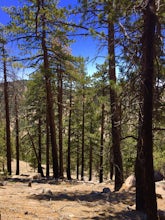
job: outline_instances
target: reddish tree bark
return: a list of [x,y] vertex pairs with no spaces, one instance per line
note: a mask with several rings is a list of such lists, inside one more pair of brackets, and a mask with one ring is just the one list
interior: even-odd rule
[[[122,157],[120,147],[121,130],[120,127],[120,108],[119,106],[117,94],[114,88],[110,84],[110,95],[111,113],[111,117],[112,131],[111,129],[112,135],[112,143],[113,155],[113,159],[115,179],[115,191],[118,191],[121,187],[123,183],[123,170]],[[114,24],[110,21],[109,20],[108,31],[108,45],[109,65],[109,78],[111,83],[112,81],[112,84],[116,84],[116,79],[115,60],[115,53],[114,28]]]
[[[136,182],[137,187],[136,207],[138,210],[139,208],[147,214],[147,220],[158,220],[157,213],[157,205],[156,198],[154,177],[153,158],[153,137],[152,130],[153,108],[153,97],[154,75],[154,70],[155,36],[156,17],[155,10],[155,0],[149,0],[146,5],[143,9],[143,13],[144,25],[142,39],[142,50],[143,54],[142,59],[142,80],[141,84],[142,90],[142,101],[143,103],[140,129],[141,129],[139,137],[140,138],[139,143],[140,150],[138,149],[139,154],[138,155],[139,157],[137,161],[140,164],[137,164],[139,169],[136,174],[137,184]],[[140,205],[142,202],[143,206]]]

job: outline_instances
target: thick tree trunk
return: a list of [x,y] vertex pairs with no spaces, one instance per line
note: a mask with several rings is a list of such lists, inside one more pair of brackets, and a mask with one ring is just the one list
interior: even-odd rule
[[115,60],[115,52],[114,45],[115,47],[114,36],[114,24],[110,22],[109,21],[108,30],[108,45],[109,65],[109,75],[110,83],[112,83],[112,86],[110,86],[110,93],[111,113],[112,133],[112,143],[114,164],[115,174],[115,191],[119,190],[121,187],[123,183],[123,172],[122,157],[120,147],[121,130],[120,127],[120,108],[118,102],[117,94],[113,86],[113,84],[116,84],[116,79]]
[[[51,144],[52,154],[53,170],[53,174],[55,178],[57,178],[59,177],[58,170],[58,158],[57,149],[56,136],[55,121],[54,116],[53,101],[53,97],[51,89],[51,84],[50,79],[47,75],[47,70],[49,71],[47,67],[47,62],[45,64],[45,71],[46,76],[45,77],[46,81],[46,85],[47,101],[47,105],[48,119],[50,134]],[[47,60],[46,55],[45,58]]]
[[6,139],[7,155],[7,171],[10,176],[12,174],[11,161],[11,149],[10,132],[10,119],[9,106],[8,89],[7,74],[6,61],[6,57],[4,45],[2,49],[3,57],[3,64],[4,80],[4,97],[5,105],[6,121]]
[[[144,169],[142,178],[144,178],[144,186],[143,190],[144,194],[144,208],[147,215],[147,220],[157,220],[157,206],[155,188],[154,178],[153,157],[153,145],[152,124],[153,102],[153,95],[154,73],[154,47],[156,19],[155,10],[155,4],[154,0],[149,0],[146,7],[143,11],[144,15],[144,30],[142,38],[142,47],[143,51],[142,64],[142,89],[143,87],[142,93],[143,97],[142,120],[142,127],[141,138],[142,150],[144,161]],[[138,209],[138,202],[137,207]]]
[[[59,177],[58,166],[58,157],[57,150],[56,135],[55,120],[54,116],[53,99],[52,89],[51,80],[51,76],[49,67],[48,56],[48,52],[46,44],[46,33],[45,20],[45,16],[43,13],[42,18],[42,47],[44,59],[44,70],[46,85],[46,89],[47,101],[46,99],[47,104],[47,108],[48,120],[50,132],[51,143],[52,151],[53,172],[53,174],[54,178],[58,178]],[[44,11],[44,0],[42,0],[42,8]]]
[[[142,129],[142,116],[141,114],[142,110],[140,105],[139,118],[139,122],[138,135],[137,152],[136,160],[135,164],[135,168],[136,184],[136,210],[141,211],[143,212],[145,209],[145,186],[144,177],[145,179],[144,172],[144,155],[142,145],[142,133],[141,135]],[[140,104],[142,100],[140,97],[140,102]],[[142,97],[141,95],[139,96]]]
[[62,73],[61,66],[60,67],[57,71],[58,77],[58,111],[59,127],[59,174],[60,178],[63,178],[63,132],[62,134],[63,125],[62,121],[63,117],[63,88]]

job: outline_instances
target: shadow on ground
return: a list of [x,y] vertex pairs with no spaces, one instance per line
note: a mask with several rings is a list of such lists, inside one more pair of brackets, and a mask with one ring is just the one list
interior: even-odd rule
[[[65,191],[63,192],[59,191],[53,192],[52,191],[47,189],[43,189],[39,194],[36,190],[36,194],[29,195],[27,198],[40,201],[74,201],[80,203],[84,206],[93,207],[99,205],[101,205],[102,208],[100,212],[95,214],[97,215],[93,217],[89,219],[93,220],[143,220],[145,219],[143,214],[133,210],[131,210],[126,207],[132,206],[135,202],[135,193],[133,192],[118,192],[104,193],[97,191],[93,191],[89,193],[89,191],[82,191],[76,190],[73,192],[63,190]],[[40,180],[32,180],[32,182],[40,184],[40,183],[45,184],[43,183],[47,184],[60,185],[62,182],[51,179],[42,179]],[[29,179],[27,179],[23,177],[24,178],[14,178],[8,179],[8,181],[15,182],[21,182],[25,183],[29,181]],[[115,210],[114,206],[120,204],[126,206],[125,210],[118,212]],[[67,184],[74,185],[82,184],[82,183],[74,181],[70,181],[72,182],[67,182]],[[88,218],[83,218],[83,220],[86,220],[90,218]]]
[[90,192],[92,193],[86,192],[81,192],[75,191],[74,193],[68,192],[63,193],[59,192],[52,193],[52,192],[48,190],[49,191],[38,194],[34,194],[29,196],[29,199],[52,201],[73,201],[78,202],[85,206],[91,207],[95,206],[100,205],[103,207],[101,212],[96,215],[98,216],[95,216],[89,219],[97,220],[127,220],[142,220],[145,218],[142,214],[127,208],[127,209],[121,212],[115,212],[115,210],[113,210],[113,205],[117,205],[120,203],[125,204],[125,207],[133,205],[135,201],[135,195],[133,192],[131,193],[128,192],[122,193],[111,192],[110,194],[96,191]]

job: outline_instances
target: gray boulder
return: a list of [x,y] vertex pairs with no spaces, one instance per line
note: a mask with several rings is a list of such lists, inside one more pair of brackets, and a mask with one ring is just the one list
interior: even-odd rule
[[0,181],[0,186],[4,186],[7,185],[7,181]]
[[105,189],[104,187],[102,193],[110,193],[111,192],[110,188],[106,187]]
[[126,187],[131,188],[131,187],[135,187],[136,185],[136,179],[134,174],[130,175],[125,181],[125,183]]
[[155,189],[156,187],[156,193],[157,195],[161,195],[161,199],[162,197],[164,200],[165,196],[165,181],[158,181],[160,182],[156,182],[155,187],[156,185]]

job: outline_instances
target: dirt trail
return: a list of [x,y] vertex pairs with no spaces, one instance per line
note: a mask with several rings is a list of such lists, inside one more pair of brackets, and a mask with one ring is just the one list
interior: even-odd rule
[[[6,185],[0,187],[0,213],[1,217],[0,220],[15,220],[19,219],[36,220],[89,220],[91,219],[96,220],[109,219],[116,220],[120,219],[127,220],[141,219],[140,214],[129,208],[134,205],[135,199],[135,191],[125,192],[119,192],[117,193],[113,192],[113,183],[109,182],[100,184],[97,182],[90,182],[64,181],[58,182],[54,180],[33,180],[30,188],[29,186],[29,182],[31,171],[29,173],[29,167],[23,167],[27,169],[23,171],[27,175],[16,177],[14,175],[12,179],[8,180]],[[158,205],[159,209],[164,210],[165,207],[164,202],[164,198],[162,199],[158,198]],[[112,192],[103,193],[103,188],[109,188]]]

